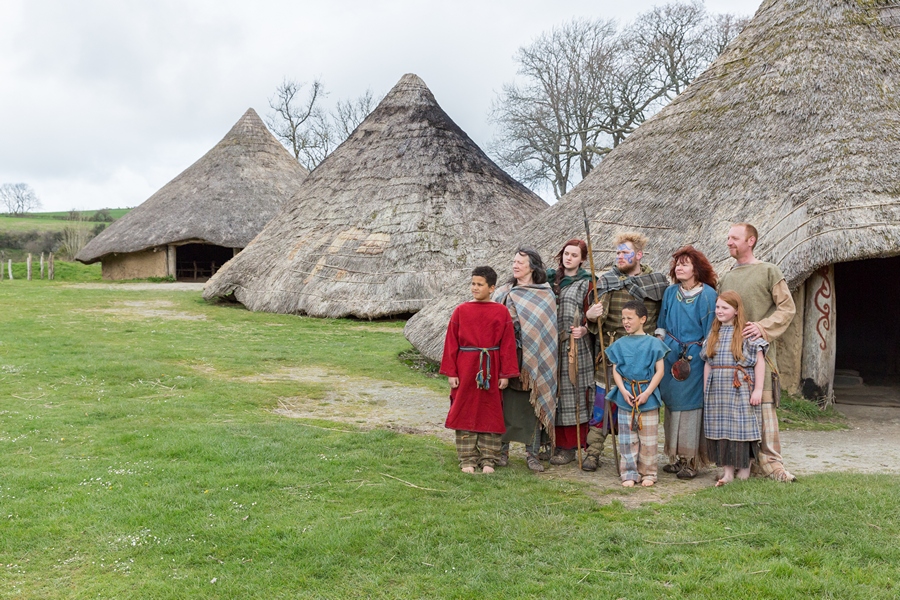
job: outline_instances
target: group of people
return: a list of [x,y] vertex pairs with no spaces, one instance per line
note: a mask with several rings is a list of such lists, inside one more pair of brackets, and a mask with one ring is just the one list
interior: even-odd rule
[[749,477],[752,469],[779,482],[794,481],[782,462],[772,372],[778,370],[773,341],[785,332],[796,310],[783,276],[776,266],[754,258],[759,233],[750,223],[735,223],[728,232],[727,245],[736,265],[719,279],[705,255],[689,245],[673,253],[668,279],[641,262],[647,239],[639,233],[624,233],[615,238],[616,266],[595,278],[585,267],[589,249],[583,239],[568,240],[556,256],[556,266],[547,269],[537,251],[521,247],[514,256],[511,279],[498,287],[498,274],[490,267],[476,267],[471,276],[472,301],[457,306],[448,326],[440,372],[449,377],[451,404],[445,426],[455,430],[461,471],[490,473],[508,463],[510,442],[524,443],[527,466],[536,473],[544,470],[543,461],[560,466],[577,460],[583,471],[598,469],[607,436],[615,437],[616,467],[624,487],[651,486],[657,482],[660,410],[664,408],[665,453],[670,460],[662,470],[688,480],[711,462],[723,468],[716,486]]

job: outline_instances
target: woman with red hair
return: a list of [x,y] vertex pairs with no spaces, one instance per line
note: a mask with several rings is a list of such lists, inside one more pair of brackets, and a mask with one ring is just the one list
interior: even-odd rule
[[548,281],[556,295],[559,339],[558,352],[558,401],[555,418],[555,448],[549,462],[555,465],[564,465],[575,460],[579,440],[582,447],[586,447],[588,427],[594,396],[593,338],[586,326],[585,313],[590,304],[589,298],[592,288],[590,273],[581,267],[588,257],[586,243],[579,239],[571,239],[566,242],[556,256],[557,268],[547,270]]
[[679,249],[673,255],[669,276],[674,283],[665,290],[655,333],[671,349],[665,358],[664,377],[659,387],[665,407],[664,429],[665,435],[665,452],[671,462],[662,469],[682,479],[695,478],[701,468],[708,463],[704,438],[702,434],[704,397],[703,386],[704,361],[699,357],[701,347],[715,319],[716,289],[717,277],[707,258],[691,245]]

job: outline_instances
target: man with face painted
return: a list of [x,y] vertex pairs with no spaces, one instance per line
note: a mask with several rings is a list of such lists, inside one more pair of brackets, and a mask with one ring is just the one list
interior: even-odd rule
[[[664,291],[668,286],[668,281],[663,273],[657,273],[641,262],[647,238],[638,232],[621,233],[615,238],[616,264],[611,270],[601,275],[597,280],[598,302],[589,308],[586,314],[589,329],[594,333],[601,332],[605,348],[609,347],[614,341],[626,335],[621,319],[622,309],[627,302],[634,300],[642,301],[647,308],[648,316],[643,330],[650,335],[654,333]],[[607,369],[607,377],[603,377],[602,368],[598,363],[597,382],[599,387],[587,439],[587,457],[583,462],[583,470],[592,471],[597,469],[608,432],[601,427],[603,412],[605,408],[605,385],[614,386],[611,372]]]

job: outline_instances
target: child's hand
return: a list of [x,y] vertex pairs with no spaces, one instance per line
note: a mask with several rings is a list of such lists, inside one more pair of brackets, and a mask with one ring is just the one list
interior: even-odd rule
[[575,339],[579,339],[583,337],[587,334],[588,330],[587,328],[583,326],[576,327],[572,326],[574,327],[570,327],[571,333],[571,337]]
[[459,387],[459,383],[460,381],[458,377],[448,377],[448,381],[451,389],[455,389]]
[[498,388],[501,390],[506,389],[508,386],[509,381],[508,379],[500,378],[499,381]]
[[757,390],[754,390],[751,394],[750,401],[750,405],[755,406],[761,404],[762,396],[763,392],[762,388]]
[[636,399],[636,405],[639,406],[645,404],[648,400],[650,396],[650,392],[646,391],[640,394]]
[[620,388],[620,390],[619,390],[623,397],[630,406],[634,406],[634,397],[627,391]]

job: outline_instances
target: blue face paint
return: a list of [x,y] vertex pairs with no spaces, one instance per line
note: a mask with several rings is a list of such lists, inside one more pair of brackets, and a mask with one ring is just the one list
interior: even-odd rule
[[636,254],[634,250],[630,248],[627,244],[621,244],[617,246],[616,253],[617,257],[620,257],[626,261],[626,263],[631,264],[634,260]]

